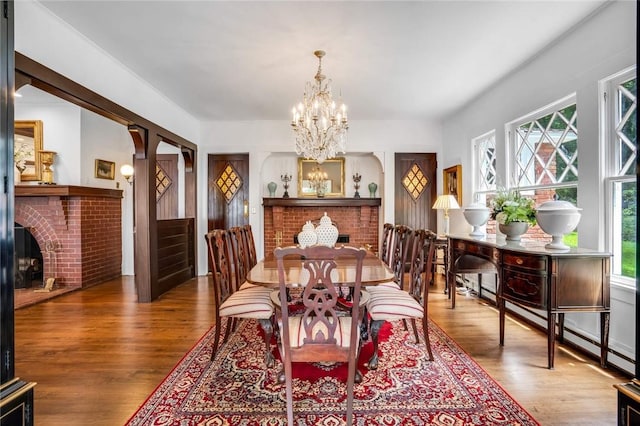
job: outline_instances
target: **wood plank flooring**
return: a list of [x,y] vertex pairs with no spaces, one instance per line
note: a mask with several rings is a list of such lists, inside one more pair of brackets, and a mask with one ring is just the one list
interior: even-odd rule
[[[213,324],[212,289],[206,277],[200,277],[182,285],[150,304],[137,304],[133,276],[122,278],[16,311],[16,375],[26,380],[38,382],[35,392],[35,421],[40,426],[97,425],[111,426],[124,424],[180,359]],[[630,379],[616,371],[600,369],[597,361],[559,348],[556,353],[555,370],[546,369],[546,336],[541,332],[525,328],[515,321],[507,320],[504,348],[498,345],[498,315],[495,309],[473,297],[458,296],[455,310],[451,310],[440,280],[430,295],[430,316],[543,425],[616,425],[616,393],[612,385]]]

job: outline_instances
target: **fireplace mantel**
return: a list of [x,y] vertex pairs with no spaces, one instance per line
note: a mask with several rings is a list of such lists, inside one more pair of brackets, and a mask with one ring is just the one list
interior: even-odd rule
[[119,189],[109,189],[80,186],[60,185],[16,185],[14,193],[15,197],[48,197],[50,196],[83,197],[123,198],[123,191]]
[[381,198],[336,198],[332,197],[320,198],[269,198],[265,197],[262,204],[266,207],[272,207],[276,206],[285,207],[350,207],[373,206],[381,206]]

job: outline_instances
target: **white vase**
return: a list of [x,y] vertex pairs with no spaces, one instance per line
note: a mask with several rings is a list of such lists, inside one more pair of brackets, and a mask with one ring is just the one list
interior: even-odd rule
[[308,220],[302,228],[302,231],[298,235],[298,243],[301,248],[303,248],[317,244],[317,235],[314,228],[313,224]]
[[317,244],[331,247],[335,246],[338,238],[339,232],[337,228],[333,225],[331,220],[325,211],[323,218],[320,219],[320,225],[315,229],[317,236]]
[[500,232],[506,235],[506,240],[511,241],[521,241],[521,236],[527,232],[529,226],[527,222],[512,222],[508,224],[499,224],[499,228]]

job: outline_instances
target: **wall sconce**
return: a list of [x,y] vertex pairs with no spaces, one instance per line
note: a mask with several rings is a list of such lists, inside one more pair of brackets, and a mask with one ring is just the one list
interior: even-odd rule
[[133,180],[134,173],[134,169],[131,165],[127,164],[123,164],[120,169],[121,174],[130,185],[132,185],[134,178]]

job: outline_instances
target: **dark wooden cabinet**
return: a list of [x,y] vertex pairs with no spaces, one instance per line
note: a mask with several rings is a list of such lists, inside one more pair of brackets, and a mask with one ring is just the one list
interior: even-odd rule
[[640,425],[640,380],[635,379],[631,382],[613,385],[618,391],[618,426],[636,426]]
[[450,263],[448,283],[452,301],[452,308],[455,308],[455,273],[481,273],[492,272],[498,274],[497,303],[500,313],[500,344],[504,345],[504,329],[506,302],[525,307],[547,311],[548,353],[548,368],[553,368],[556,324],[558,329],[558,340],[563,341],[564,317],[565,312],[599,312],[601,316],[601,365],[605,367],[607,358],[610,310],[610,253],[574,248],[567,251],[547,250],[542,242],[509,242],[498,240],[493,236],[477,239],[464,236],[449,236],[450,257]]

